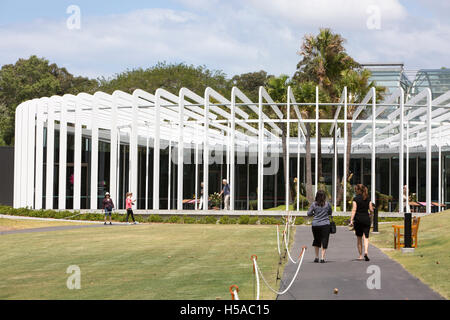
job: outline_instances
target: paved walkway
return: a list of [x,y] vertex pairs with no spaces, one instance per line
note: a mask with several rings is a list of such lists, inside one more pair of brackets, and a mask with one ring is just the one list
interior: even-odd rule
[[35,228],[23,229],[4,231],[0,231],[0,235],[13,234],[33,233],[38,232],[47,232],[54,231],[69,230],[83,228],[109,227],[121,225],[124,225],[122,224],[105,225],[103,224],[97,224],[93,225],[77,225],[59,226],[45,227]]
[[[326,257],[327,262],[323,264],[313,262],[315,256],[312,244],[313,238],[310,226],[297,226],[294,242],[291,251],[293,257],[297,257],[303,244],[307,246],[306,254],[300,272],[291,288],[286,294],[276,297],[280,300],[306,300],[310,299],[327,300],[369,300],[378,299],[389,300],[444,299],[442,297],[409,273],[399,264],[391,259],[376,247],[369,245],[369,262],[355,260],[358,256],[355,234],[344,227],[338,227],[336,234],[330,236],[330,241]],[[367,268],[372,265],[380,267],[381,281],[381,289],[371,289],[367,288],[367,280],[373,273],[367,273]],[[291,280],[298,266],[289,262],[285,268],[281,287],[282,291]],[[338,288],[338,294],[334,294],[334,288]]]

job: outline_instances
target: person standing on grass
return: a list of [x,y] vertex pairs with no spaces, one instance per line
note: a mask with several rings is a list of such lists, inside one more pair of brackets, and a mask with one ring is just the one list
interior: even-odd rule
[[135,201],[136,200],[132,200],[132,194],[131,192],[127,192],[126,197],[126,209],[127,213],[126,218],[126,223],[129,224],[128,219],[130,214],[134,224],[136,224],[136,222],[133,213],[132,206],[134,205]]
[[312,245],[315,249],[315,258],[314,262],[317,263],[319,262],[319,252],[320,248],[322,249],[320,263],[325,263],[325,254],[328,246],[330,231],[330,220],[329,218],[332,214],[332,209],[330,204],[326,200],[326,193],[322,190],[318,190],[316,195],[315,200],[311,205],[307,213],[308,216],[314,216],[312,223],[312,231],[314,239]]
[[102,204],[105,216],[104,224],[106,225],[107,223],[107,216],[109,216],[109,224],[112,225],[111,218],[112,220],[111,214],[112,216],[112,210],[114,207],[114,205],[109,193],[110,192],[106,192]]
[[230,189],[229,184],[228,184],[226,179],[223,179],[223,186],[224,186],[221,192],[220,193],[220,197],[223,193],[224,195],[224,209],[226,210],[230,210]]
[[354,228],[357,239],[357,246],[359,254],[358,260],[363,260],[363,254],[362,256],[363,246],[363,240],[364,242],[364,261],[370,261],[368,255],[369,239],[369,235],[371,223],[371,216],[369,213],[373,214],[373,205],[368,197],[368,191],[367,187],[361,184],[355,185],[355,191],[356,195],[353,200],[352,213],[350,223]]

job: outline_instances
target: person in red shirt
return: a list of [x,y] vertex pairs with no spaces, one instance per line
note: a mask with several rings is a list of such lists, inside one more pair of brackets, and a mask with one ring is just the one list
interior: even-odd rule
[[136,200],[132,200],[132,193],[130,192],[129,191],[126,195],[126,212],[127,210],[126,222],[129,223],[128,220],[130,214],[134,224],[136,224],[136,222],[133,213],[132,206],[134,205],[135,201]]

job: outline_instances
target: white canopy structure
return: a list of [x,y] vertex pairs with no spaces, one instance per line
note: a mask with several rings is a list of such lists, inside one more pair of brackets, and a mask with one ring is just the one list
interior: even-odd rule
[[[300,158],[305,155],[306,123],[317,129],[319,123],[331,124],[330,135],[335,137],[336,149],[331,138],[322,138],[322,153],[333,157],[332,195],[335,209],[339,170],[346,176],[347,123],[352,125],[352,158],[359,155],[371,159],[370,180],[371,199],[375,202],[376,182],[376,158],[382,154],[398,155],[398,203],[403,203],[403,185],[409,185],[409,153],[413,152],[426,158],[426,212],[431,212],[431,185],[438,183],[438,203],[443,202],[441,152],[450,151],[450,91],[432,100],[431,90],[427,88],[415,96],[407,98],[401,87],[383,101],[377,101],[374,87],[360,103],[351,103],[345,87],[339,103],[324,103],[319,101],[319,89],[316,88],[316,100],[298,104],[290,87],[287,91],[286,103],[275,103],[262,86],[259,91],[259,100],[253,103],[238,87],[233,87],[229,99],[208,87],[202,96],[183,87],[177,96],[161,88],[153,94],[139,89],[130,94],[117,90],[111,95],[103,93],[56,96],[30,100],[19,105],[16,112],[14,188],[14,207],[30,207],[36,209],[100,209],[99,199],[104,196],[99,187],[99,169],[104,161],[109,163],[109,174],[107,188],[113,199],[123,198],[124,191],[130,191],[135,195],[144,194],[137,206],[138,210],[183,210],[183,199],[193,197],[185,193],[186,185],[194,186],[194,199],[200,199],[200,180],[204,183],[203,194],[210,194],[210,167],[219,151],[225,151],[226,159],[224,166],[231,190],[231,210],[235,210],[236,190],[240,186],[236,178],[239,157],[243,157],[246,164],[254,157],[258,175],[250,177],[247,170],[247,210],[250,180],[258,180],[253,190],[257,196],[257,211],[263,211],[266,185],[264,175],[277,174],[265,169],[269,155],[285,153],[288,160],[282,168],[285,172],[284,191],[285,203],[289,204],[290,182],[296,177],[300,177]],[[168,179],[167,208],[161,209],[161,178]],[[432,152],[438,152],[438,181],[432,181]],[[312,153],[315,158],[314,186],[316,191],[318,185],[316,140],[312,137]],[[320,118],[319,109],[336,107],[335,116],[329,119]],[[108,145],[109,159],[99,160],[99,142]],[[315,106],[314,117],[303,119],[301,109],[307,106]],[[186,163],[190,163],[193,154],[195,170],[194,178],[186,176]],[[83,160],[83,137],[90,140],[88,159]],[[286,151],[282,147],[282,125],[287,127]],[[168,163],[161,158],[161,152],[168,147]],[[161,165],[168,166],[167,178],[161,169]],[[351,119],[346,118],[350,107],[354,111]],[[340,155],[344,157],[342,168],[338,168]],[[83,163],[89,161],[89,168],[86,175]],[[68,135],[73,135],[73,146],[68,143]],[[139,150],[143,150],[145,164],[141,161]],[[300,211],[298,187],[296,209]],[[73,177],[68,175],[68,166],[73,169]],[[72,202],[69,207],[67,200],[69,191]],[[87,200],[82,204],[82,189]],[[403,205],[398,205],[398,212],[403,213]],[[346,201],[346,187],[344,183],[344,204]],[[73,155],[73,163],[66,160]],[[209,206],[203,206],[202,210],[207,211]],[[71,189],[66,188],[70,180]],[[121,146],[128,148],[121,152]],[[177,172],[170,172],[173,166]]]

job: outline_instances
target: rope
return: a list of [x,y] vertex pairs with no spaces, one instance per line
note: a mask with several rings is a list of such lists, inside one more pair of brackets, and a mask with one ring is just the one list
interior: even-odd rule
[[253,260],[256,278],[257,286],[257,296],[256,300],[259,300],[259,275],[261,275],[261,277],[266,286],[273,292],[278,295],[282,295],[286,293],[289,290],[297,276],[303,261],[304,253],[306,251],[306,247],[303,247],[299,257],[300,259],[300,263],[299,263],[296,271],[294,276],[289,284],[286,289],[282,291],[278,291],[272,288],[268,283],[264,277],[262,271],[259,269],[255,258],[252,258]]
[[277,225],[277,245],[279,256],[281,256],[280,244],[279,237],[279,225]]
[[[286,252],[287,250],[287,254],[289,259],[293,264],[297,264],[299,262],[300,258],[300,256],[298,260],[297,258],[297,261],[294,261],[291,256],[289,250],[287,249]],[[285,246],[287,248],[288,248],[288,243],[286,241],[287,241],[285,236]],[[303,256],[302,257],[303,259]]]

